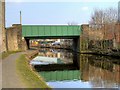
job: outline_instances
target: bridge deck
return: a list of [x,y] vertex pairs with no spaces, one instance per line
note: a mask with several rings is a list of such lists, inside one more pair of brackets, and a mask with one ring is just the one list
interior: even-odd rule
[[80,36],[81,32],[81,26],[77,25],[22,25],[22,36],[25,37],[34,38],[35,37],[39,38],[37,37],[44,37],[42,38],[49,37],[73,37]]

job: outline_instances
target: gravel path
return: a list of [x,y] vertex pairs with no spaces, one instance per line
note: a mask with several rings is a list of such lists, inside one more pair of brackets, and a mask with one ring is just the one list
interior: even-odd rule
[[2,88],[26,88],[26,87],[22,81],[21,81],[19,76],[17,75],[16,68],[16,59],[20,57],[19,56],[23,53],[19,52],[21,53],[12,54],[3,60],[2,61]]

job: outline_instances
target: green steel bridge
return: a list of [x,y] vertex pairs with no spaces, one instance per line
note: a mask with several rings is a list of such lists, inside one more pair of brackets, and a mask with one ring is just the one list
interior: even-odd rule
[[29,49],[29,40],[32,39],[73,39],[73,43],[74,51],[78,51],[79,53],[80,47],[80,37],[82,30],[80,25],[22,25],[22,37],[24,37],[26,41],[28,47]]

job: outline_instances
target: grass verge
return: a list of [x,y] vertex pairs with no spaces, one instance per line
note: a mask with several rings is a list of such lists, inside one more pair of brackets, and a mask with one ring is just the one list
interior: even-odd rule
[[28,62],[29,62],[29,58],[28,60],[25,55],[21,55],[16,61],[17,72],[20,76],[22,80],[27,86],[29,88],[40,88],[47,89],[45,88],[50,89],[51,89],[42,78],[43,77],[38,76],[37,73],[38,72],[33,71],[30,66]]
[[22,52],[20,51],[10,51],[6,52],[3,52],[1,56],[0,57],[1,58],[3,59],[7,57],[11,54],[17,53],[18,52]]

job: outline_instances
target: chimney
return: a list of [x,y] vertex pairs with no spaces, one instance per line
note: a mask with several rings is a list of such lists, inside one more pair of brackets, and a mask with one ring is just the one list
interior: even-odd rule
[[20,13],[20,24],[22,24],[22,19],[21,10]]

